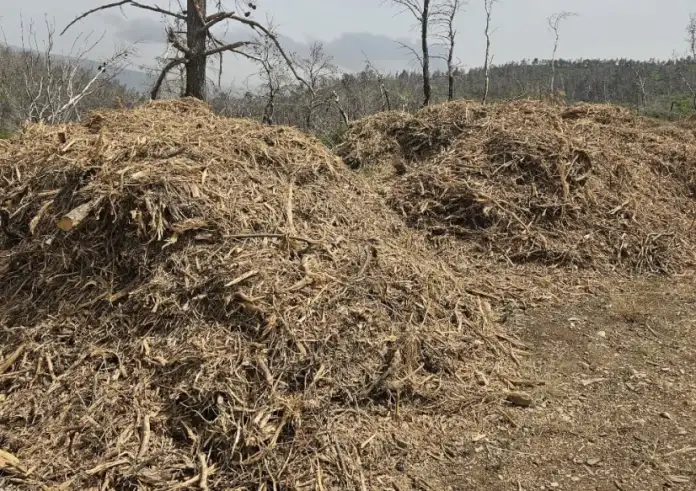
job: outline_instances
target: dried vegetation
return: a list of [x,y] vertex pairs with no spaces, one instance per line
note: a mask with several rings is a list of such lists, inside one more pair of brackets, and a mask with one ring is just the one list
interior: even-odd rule
[[427,107],[414,115],[399,113],[380,114],[354,123],[338,152],[353,168],[390,167],[381,171],[383,192],[391,206],[411,225],[430,234],[457,237],[475,255],[511,264],[534,264],[554,267],[569,266],[587,270],[650,273],[674,272],[694,264],[694,243],[692,236],[696,190],[696,137],[692,128],[640,118],[617,106],[584,104],[568,107],[532,101],[519,101],[489,105],[464,101]]
[[[693,265],[692,212],[696,190],[696,136],[689,124],[669,125],[639,119],[618,107],[581,105],[568,108],[526,101],[485,106],[464,102],[433,106],[413,115],[387,112],[353,123],[337,159],[317,140],[290,128],[217,117],[201,102],[184,100],[155,102],[133,110],[96,112],[83,125],[30,126],[12,140],[0,142],[0,478],[26,488],[93,489],[446,489],[480,435],[479,422],[514,421],[496,404],[532,405],[518,372],[526,347],[502,331],[499,323],[517,306],[552,295],[551,282],[571,276],[581,292],[599,284],[595,272],[671,272]],[[377,170],[366,175],[348,168]]]
[[493,330],[491,307],[474,294],[379,198],[361,176],[354,174],[316,140],[288,127],[265,127],[253,121],[218,118],[199,102],[184,100],[153,103],[131,111],[95,112],[84,125],[32,126],[0,148],[0,396],[0,474],[26,487],[59,486],[63,489],[359,489],[377,476],[389,483],[404,437],[396,438],[394,413],[429,432],[444,413],[456,419],[462,410],[505,399],[505,383],[494,375],[482,382],[480,367],[514,363],[523,348]]

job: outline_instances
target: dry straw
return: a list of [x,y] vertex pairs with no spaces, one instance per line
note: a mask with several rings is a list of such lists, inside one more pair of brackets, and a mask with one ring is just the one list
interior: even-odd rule
[[354,123],[338,152],[353,168],[381,168],[383,193],[394,210],[398,211],[408,223],[435,236],[443,234],[460,238],[462,244],[475,244],[484,260],[513,264],[539,264],[552,267],[570,266],[590,271],[656,273],[679,271],[694,265],[693,215],[696,192],[696,137],[691,123],[676,125],[634,116],[627,110],[616,106],[582,104],[568,107],[535,101],[518,101],[485,106],[463,101],[432,106],[412,115],[401,113],[380,114]]
[[440,444],[432,422],[461,421],[462,410],[504,398],[502,378],[488,375],[485,385],[475,374],[494,364],[501,374],[524,349],[497,335],[489,305],[471,292],[471,282],[463,281],[387,208],[362,177],[354,174],[316,140],[288,127],[265,127],[253,121],[219,118],[200,102],[183,100],[152,103],[134,110],[95,112],[85,124],[56,127],[33,125],[0,149],[0,368],[0,450],[0,473],[21,486],[67,489],[363,489],[376,476],[388,483],[407,432],[396,444],[393,435],[405,418],[412,422],[414,439],[423,434]]

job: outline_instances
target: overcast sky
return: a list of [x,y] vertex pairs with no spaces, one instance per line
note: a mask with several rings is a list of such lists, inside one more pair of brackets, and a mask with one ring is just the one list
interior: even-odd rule
[[[686,48],[685,33],[689,12],[696,11],[696,2],[692,0],[502,0],[494,5],[493,25],[496,29],[493,39],[494,64],[525,58],[549,58],[553,40],[545,18],[554,13],[565,10],[579,13],[577,17],[568,19],[562,26],[558,56],[566,58],[611,58],[620,57],[642,59],[671,57],[674,51],[683,54]],[[271,15],[280,33],[292,39],[292,44],[321,39],[340,50],[336,54],[338,64],[351,65],[348,61],[339,59],[352,50],[361,58],[359,52],[384,49],[383,42],[405,37],[417,39],[417,32],[412,29],[412,19],[379,0],[259,0],[259,9],[254,15],[258,21]],[[116,45],[138,41],[139,62],[146,63],[163,51],[161,18],[127,7],[124,18],[118,10],[96,15],[81,22],[57,43],[59,50],[67,51],[78,32],[92,31],[94,36],[105,34],[104,40],[95,53],[95,57],[108,55]],[[19,45],[21,41],[20,17],[42,23],[46,14],[60,28],[78,14],[99,4],[98,0],[24,0],[20,2],[5,1],[0,16],[0,23],[9,44]],[[484,19],[483,0],[470,0],[457,21],[459,36],[457,56],[465,67],[482,65],[484,47],[483,26]],[[174,2],[167,0],[140,0],[165,7]],[[241,62],[237,71],[245,72],[250,68]],[[349,36],[363,33],[375,34],[379,36]],[[234,61],[230,59],[227,64],[231,71]],[[228,5],[234,5],[234,0],[227,0]],[[237,76],[227,74],[235,80],[240,80]]]

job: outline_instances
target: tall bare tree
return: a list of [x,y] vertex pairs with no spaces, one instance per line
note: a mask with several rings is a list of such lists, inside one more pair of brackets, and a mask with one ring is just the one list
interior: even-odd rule
[[331,93],[322,94],[321,89],[325,87],[330,79],[337,74],[338,70],[332,61],[332,57],[327,54],[322,43],[315,42],[310,45],[309,53],[306,58],[295,57],[295,63],[307,82],[306,89],[306,93],[307,101],[304,108],[305,116],[305,128],[310,131],[314,129],[314,116],[316,110],[330,103],[330,97]]
[[447,49],[447,55],[446,59],[447,65],[448,89],[448,101],[454,100],[454,74],[455,66],[454,55],[457,32],[455,25],[455,20],[458,14],[466,2],[465,0],[443,0],[443,2],[435,8],[434,17],[436,24],[439,28],[439,32],[435,35],[443,41]]
[[551,67],[551,72],[550,89],[552,96],[555,92],[556,61],[556,57],[559,44],[560,34],[560,26],[561,22],[571,17],[577,16],[577,13],[564,11],[562,12],[556,13],[547,18],[548,25],[554,36],[554,41],[552,55],[550,63]]
[[640,67],[635,67],[634,71],[636,78],[635,84],[639,91],[641,103],[642,108],[645,109],[647,105],[648,92],[647,89],[647,81]]
[[383,75],[372,63],[364,52],[362,53],[365,57],[365,70],[366,74],[374,74],[378,84],[383,99],[382,110],[390,111],[392,110],[391,99],[390,93],[386,86]]
[[689,20],[686,31],[687,33],[687,41],[689,49],[689,53],[694,61],[696,58],[696,12],[689,14]]
[[484,33],[486,40],[484,72],[485,81],[484,82],[484,88],[482,100],[483,104],[486,104],[488,98],[490,86],[490,66],[492,62],[491,53],[491,37],[492,33],[491,29],[491,25],[493,6],[497,0],[483,0],[486,18]]
[[246,26],[270,38],[296,78],[306,86],[308,85],[295,69],[289,57],[283,49],[276,36],[267,28],[258,22],[249,18],[252,11],[256,9],[256,3],[252,1],[245,2],[245,11],[229,11],[223,10],[221,1],[216,1],[216,12],[208,14],[208,0],[186,0],[186,10],[173,11],[131,0],[121,0],[99,6],[80,15],[66,26],[63,33],[80,20],[99,11],[127,6],[158,13],[171,20],[180,20],[186,24],[186,38],[182,40],[172,27],[167,28],[167,42],[177,50],[178,54],[170,58],[164,66],[151,91],[151,98],[157,98],[160,88],[168,73],[176,67],[185,65],[186,85],[184,95],[205,100],[207,63],[209,57],[226,53],[235,53],[245,56],[250,54],[244,50],[255,43],[252,41],[240,41],[228,43],[217,38],[213,33],[213,27],[225,21],[233,21]]
[[[257,75],[261,77],[262,83],[262,90],[264,90],[267,98],[263,113],[262,120],[264,124],[274,124],[274,118],[276,106],[276,99],[283,89],[289,83],[288,70],[275,44],[270,37],[257,34],[255,39],[256,43],[252,51],[251,59],[254,59],[259,63],[260,69]],[[274,27],[269,26],[269,31],[275,35]]]
[[[696,63],[696,12],[689,14],[689,21],[686,28],[687,36],[686,40],[688,44],[689,55],[691,56],[691,61]],[[694,111],[696,111],[696,84],[692,83],[694,77],[688,77],[684,72],[688,70],[689,65],[687,64],[684,70],[680,69],[680,74],[683,81],[691,93],[692,97],[692,106]],[[679,66],[678,62],[676,66]]]
[[400,7],[402,13],[408,13],[415,19],[420,30],[421,52],[419,53],[403,43],[402,46],[408,49],[415,55],[421,65],[423,81],[423,106],[427,106],[430,104],[432,91],[431,86],[430,61],[429,44],[429,29],[432,13],[430,0],[388,0],[390,3]]

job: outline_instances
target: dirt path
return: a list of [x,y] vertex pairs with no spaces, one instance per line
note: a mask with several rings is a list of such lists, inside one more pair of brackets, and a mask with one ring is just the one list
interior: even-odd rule
[[533,490],[617,490],[696,489],[696,288],[691,280],[676,283],[658,282],[620,285],[612,295],[570,301],[563,306],[541,308],[513,318],[509,323],[530,348],[533,355],[524,370],[526,380],[544,383],[526,390],[533,396],[534,406],[527,408],[507,408],[500,418],[490,418],[483,438],[477,444],[461,485],[479,489]]

